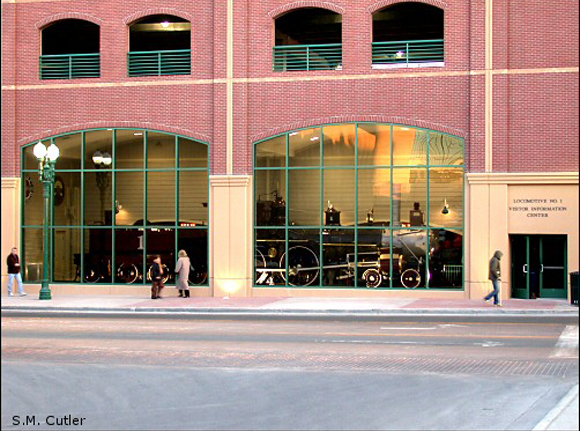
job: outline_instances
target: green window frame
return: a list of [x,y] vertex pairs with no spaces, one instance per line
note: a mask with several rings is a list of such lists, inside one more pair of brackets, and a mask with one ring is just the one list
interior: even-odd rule
[[[57,161],[50,209],[50,282],[62,284],[91,284],[108,285],[119,284],[144,285],[149,283],[147,275],[153,255],[162,254],[168,270],[168,284],[174,284],[173,275],[179,249],[185,244],[194,249],[194,255],[188,252],[194,269],[190,275],[190,286],[209,286],[209,185],[210,149],[208,143],[185,136],[149,129],[119,128],[81,130],[44,139],[44,143],[55,143],[60,147],[64,140],[72,138],[75,143],[65,149],[77,157],[68,167]],[[41,279],[31,274],[42,265],[42,245],[39,256],[31,238],[42,236],[43,214],[27,209],[27,200],[42,199],[42,185],[38,179],[38,167],[31,153],[36,141],[21,148],[21,245],[24,283],[37,283]],[[117,221],[122,206],[118,199],[124,178],[128,184],[140,183],[143,191],[142,196],[134,196],[133,201],[142,204],[141,219],[131,223]],[[93,164],[88,155],[95,150],[90,145],[90,133],[111,132],[110,148],[112,163],[109,168],[102,169]],[[54,279],[58,262],[58,234],[63,232],[77,238],[73,248],[72,239],[67,264],[70,268],[73,253],[77,254],[72,263],[76,271],[73,280],[69,269],[68,280]],[[175,206],[174,211],[168,210],[170,221],[148,220],[153,208],[153,189],[161,176],[164,180],[164,188],[157,191],[155,196],[165,193]],[[136,147],[137,161],[131,160],[120,166],[116,157],[123,143],[120,137],[123,133],[142,137],[142,146]],[[86,222],[91,220],[89,202],[99,198],[94,191],[100,177],[108,192],[101,191],[100,207],[93,204],[92,211],[102,215],[103,224]],[[106,267],[92,261],[91,244],[93,240],[107,242],[98,252],[107,260]],[[71,193],[61,184],[73,177],[77,188],[75,198],[69,197],[65,207],[59,194]],[[155,138],[167,144],[169,157],[154,154]],[[64,211],[75,215],[74,222],[62,223],[63,217],[57,214]],[[156,237],[161,249],[148,244],[148,237]],[[138,249],[128,243],[135,238],[135,234],[141,237]],[[138,260],[120,268],[130,256]],[[189,200],[199,204],[196,213]],[[103,205],[103,197],[108,193],[107,200]],[[190,218],[185,221],[179,213]],[[97,182],[89,185],[94,176]],[[194,213],[199,220],[191,220]],[[124,244],[125,251],[121,251],[120,244]],[[173,196],[166,194],[171,189]],[[196,197],[191,198],[192,190]]]
[[[257,288],[328,288],[355,289],[359,288],[398,289],[463,290],[465,285],[464,254],[465,143],[463,138],[438,131],[396,123],[353,122],[325,124],[286,132],[254,143],[254,273],[253,285]],[[397,177],[401,174],[416,178],[414,184],[422,199],[412,198],[425,204],[420,212],[423,222],[402,223],[400,217],[394,218],[397,206],[400,213],[401,199],[396,191]],[[363,216],[367,208],[361,208],[362,196],[378,183],[368,182],[368,177],[380,172],[388,186],[384,204],[388,211],[388,222],[373,225],[372,211]],[[370,162],[363,157],[364,149],[361,131],[370,126],[387,128],[390,142],[384,158],[376,158]],[[325,128],[351,127],[350,154],[343,158],[347,163],[325,157],[325,147],[331,154],[333,142],[327,142]],[[402,164],[395,148],[395,132],[400,130],[411,131],[417,141],[423,140],[422,155]],[[310,141],[319,140],[320,148],[311,151],[310,160],[298,166],[290,159],[297,153],[296,146],[291,150],[292,135],[311,132]],[[325,191],[337,188],[337,180],[324,180],[328,177],[341,178],[345,184],[354,184],[353,200],[343,200],[343,208],[331,209]],[[343,211],[351,221],[344,225],[332,222],[333,210]],[[297,223],[289,214],[305,208],[314,214]],[[425,251],[423,256],[405,239],[414,237],[416,246]],[[444,197],[447,192],[453,195],[451,207]],[[407,257],[416,256],[417,264],[414,268]],[[454,218],[444,219],[451,213]]]

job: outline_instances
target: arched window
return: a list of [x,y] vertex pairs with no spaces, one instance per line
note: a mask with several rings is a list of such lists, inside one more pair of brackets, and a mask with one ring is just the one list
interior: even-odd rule
[[129,30],[128,76],[136,76],[186,75],[191,74],[191,23],[184,19],[170,15],[153,15],[142,19],[132,24]]
[[[178,251],[182,249],[189,255],[194,269],[189,277],[192,284],[206,284],[208,271],[208,145],[188,138],[150,130],[128,129],[101,129],[84,131],[54,137],[46,140],[57,145],[61,153],[57,162],[50,225],[52,239],[51,262],[51,279],[55,282],[137,284],[149,283],[148,272],[155,255],[160,255],[167,268],[168,283],[173,283],[173,271]],[[26,281],[36,281],[42,276],[43,254],[43,222],[44,218],[42,184],[38,180],[38,165],[32,144],[23,148],[22,168],[23,200],[22,228],[23,272]]]
[[444,59],[444,11],[437,7],[422,3],[414,2],[406,2],[392,5],[373,14],[373,68],[437,66],[443,65]]
[[463,281],[463,206],[464,148],[463,139],[435,131],[393,124],[354,123],[321,126],[294,131],[259,142],[255,146],[255,286],[273,286],[367,288],[461,288]]
[[322,8],[301,8],[287,13],[277,18],[275,24],[274,71],[307,70],[319,70],[338,69],[342,68],[342,15]]
[[100,77],[100,30],[99,26],[88,21],[76,19],[65,19],[53,23],[43,29],[41,34],[42,42],[42,54],[40,58],[40,79],[63,79]]

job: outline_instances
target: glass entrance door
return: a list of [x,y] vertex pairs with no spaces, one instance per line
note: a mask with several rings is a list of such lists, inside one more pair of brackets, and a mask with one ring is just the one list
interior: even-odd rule
[[512,263],[511,267],[512,281],[512,297],[516,298],[527,299],[529,298],[529,256],[529,236],[523,235],[512,235],[510,238]]
[[567,235],[510,235],[512,262],[511,266],[512,272],[512,297],[525,299],[546,298],[566,298],[567,294],[566,266],[567,258]]
[[567,235],[546,235],[541,237],[541,255],[542,257],[540,279],[540,296],[544,298],[567,298]]

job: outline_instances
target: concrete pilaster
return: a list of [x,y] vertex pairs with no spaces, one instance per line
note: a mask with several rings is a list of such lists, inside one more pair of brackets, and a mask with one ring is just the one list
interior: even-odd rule
[[252,257],[253,241],[252,204],[253,200],[252,177],[240,175],[215,175],[210,177],[211,190],[210,231],[210,285],[213,289],[213,296],[219,297],[230,296],[246,297],[251,295],[252,279]]

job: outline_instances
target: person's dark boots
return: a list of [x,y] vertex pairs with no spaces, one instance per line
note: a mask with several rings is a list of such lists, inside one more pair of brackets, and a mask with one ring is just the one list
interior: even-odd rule
[[178,298],[179,297],[185,297],[184,292],[181,290],[179,290]]
[[185,295],[184,297],[189,298],[190,296],[190,291],[188,290],[186,290],[184,291]]

